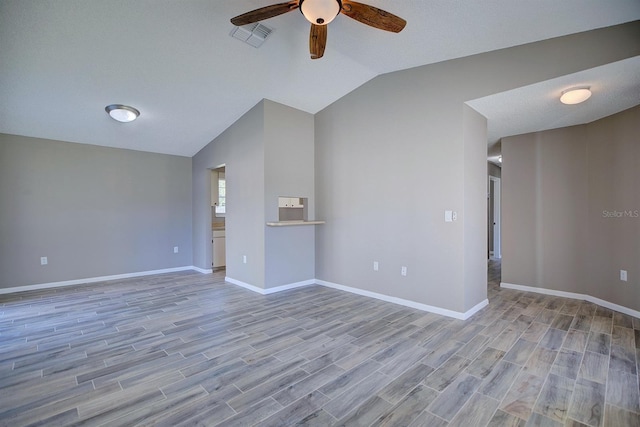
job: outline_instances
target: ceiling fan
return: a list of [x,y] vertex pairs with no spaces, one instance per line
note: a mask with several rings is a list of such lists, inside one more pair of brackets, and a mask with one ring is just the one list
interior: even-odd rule
[[302,13],[311,24],[309,44],[311,59],[318,59],[323,56],[326,44],[327,34],[327,25],[340,13],[372,27],[388,31],[398,33],[405,27],[406,23],[404,19],[378,8],[368,5],[347,0],[294,0],[288,2],[270,5],[242,14],[231,19],[231,23],[237,26],[250,24],[286,13],[299,8]]

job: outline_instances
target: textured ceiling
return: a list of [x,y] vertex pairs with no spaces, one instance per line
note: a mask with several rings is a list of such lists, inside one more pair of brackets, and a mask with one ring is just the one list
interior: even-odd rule
[[[258,50],[229,37],[231,16],[279,1],[257,0],[109,0],[0,0],[0,132],[154,152],[192,156],[264,97],[314,114],[379,74],[640,19],[640,0],[496,0],[476,1],[372,0],[366,2],[407,19],[407,27],[400,34],[386,33],[339,15],[329,26],[325,58],[311,62],[308,52],[309,23],[296,11],[264,21],[275,32]],[[491,138],[499,133],[491,120],[508,121],[499,106],[513,102],[517,108],[536,108],[536,101],[519,102],[522,89],[531,100],[549,96],[559,82],[548,87],[545,82],[500,95],[500,101],[478,100],[469,103],[489,117]],[[116,102],[138,107],[142,114],[133,124],[119,124],[108,117],[103,107]],[[612,70],[583,76],[587,79],[603,79],[613,85],[631,84],[637,91],[638,82],[612,64]],[[534,114],[518,114],[519,128],[508,128],[508,132],[521,133],[549,123],[542,110]],[[615,112],[625,108],[615,99],[607,101]],[[585,117],[578,115],[560,125],[584,122]],[[594,93],[591,104],[599,102]]]
[[[499,152],[499,139],[503,137],[588,123],[635,106],[640,104],[640,56],[624,60],[572,74],[467,102],[472,107],[487,118],[488,126],[489,158],[496,163]],[[564,105],[559,100],[562,91],[575,86],[590,86],[592,93],[591,98],[581,104],[573,105]]]

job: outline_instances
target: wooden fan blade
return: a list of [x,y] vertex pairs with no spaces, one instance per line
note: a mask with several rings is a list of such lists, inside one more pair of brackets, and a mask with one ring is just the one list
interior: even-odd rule
[[299,4],[298,1],[290,1],[292,2],[281,3],[268,6],[251,11],[235,17],[230,20],[233,25],[240,26],[250,24],[283,14],[298,8]]
[[319,25],[311,24],[310,36],[309,43],[311,59],[318,59],[322,57],[324,53],[326,44],[327,34],[327,25]]
[[347,0],[343,0],[341,13],[364,24],[380,29],[397,33],[401,31],[406,26],[406,21],[399,17],[381,9],[368,5]]

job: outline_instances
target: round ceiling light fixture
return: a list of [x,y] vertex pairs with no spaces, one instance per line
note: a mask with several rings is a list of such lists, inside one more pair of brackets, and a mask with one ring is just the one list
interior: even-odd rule
[[310,23],[317,25],[325,25],[331,22],[338,14],[342,8],[342,4],[341,0],[300,0],[299,8],[301,12]]
[[132,121],[136,119],[140,114],[138,110],[132,107],[120,104],[112,104],[105,107],[105,111],[109,114],[109,116],[115,120],[120,122],[127,123]]
[[560,100],[563,104],[572,105],[581,103],[589,99],[592,94],[590,87],[586,86],[579,87],[575,87],[562,91],[561,95]]

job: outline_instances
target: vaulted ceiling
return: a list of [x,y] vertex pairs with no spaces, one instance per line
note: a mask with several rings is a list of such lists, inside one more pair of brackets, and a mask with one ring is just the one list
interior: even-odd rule
[[[1,0],[0,5],[0,132],[5,133],[187,156],[195,154],[264,97],[314,114],[379,74],[627,22],[640,19],[640,0],[496,0],[476,1],[372,0],[366,2],[407,19],[407,27],[399,35],[375,29],[340,15],[329,25],[326,51],[322,60],[309,59],[309,23],[296,11],[263,21],[274,31],[259,49],[230,37],[232,16],[273,3],[267,0],[109,0]],[[548,81],[470,102],[472,106],[488,117],[490,144],[502,136],[591,121],[640,103],[639,60],[635,58],[565,77],[567,84],[581,79],[613,90],[603,97],[592,97],[588,111],[569,113],[559,121],[557,110],[549,109]],[[130,104],[142,111],[139,119],[127,125],[110,120],[103,108],[112,103]],[[514,111],[526,112],[512,121]]]

